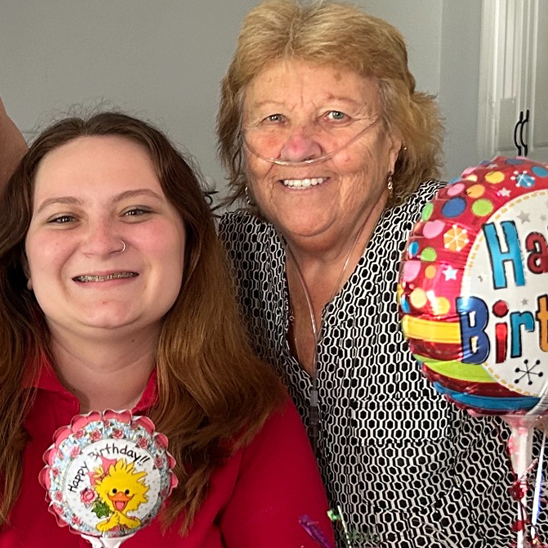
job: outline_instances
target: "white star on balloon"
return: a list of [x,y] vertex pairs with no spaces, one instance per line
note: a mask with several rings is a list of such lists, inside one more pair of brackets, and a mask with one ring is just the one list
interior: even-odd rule
[[446,281],[451,280],[456,280],[457,270],[450,266],[447,266],[447,267],[443,272]]
[[506,188],[503,188],[497,192],[501,196],[505,197],[509,197],[511,193],[511,191],[510,190]]

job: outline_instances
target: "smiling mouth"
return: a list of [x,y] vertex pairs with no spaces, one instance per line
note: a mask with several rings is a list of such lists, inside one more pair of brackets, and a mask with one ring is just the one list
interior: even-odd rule
[[134,272],[120,272],[103,276],[97,275],[84,275],[73,278],[73,280],[79,282],[83,283],[96,282],[103,282],[112,280],[116,279],[120,279],[133,278],[138,276],[138,274]]
[[329,179],[326,177],[322,177],[320,178],[316,178],[294,179],[284,179],[281,181],[283,185],[290,188],[305,189],[314,186],[321,185]]

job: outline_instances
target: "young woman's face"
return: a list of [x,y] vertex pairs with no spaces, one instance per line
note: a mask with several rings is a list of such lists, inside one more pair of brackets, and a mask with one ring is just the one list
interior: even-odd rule
[[112,329],[131,334],[159,331],[161,320],[174,303],[180,290],[184,264],[185,228],[179,214],[166,198],[148,153],[136,143],[120,137],[80,137],[47,154],[38,169],[35,182],[32,218],[26,239],[26,252],[28,261],[29,287],[33,291],[54,336],[98,336],[112,334]]

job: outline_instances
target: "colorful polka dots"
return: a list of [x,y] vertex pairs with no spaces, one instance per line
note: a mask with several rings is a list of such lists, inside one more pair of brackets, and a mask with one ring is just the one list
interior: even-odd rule
[[434,301],[431,304],[433,310],[435,314],[439,316],[443,316],[449,313],[451,307],[450,303],[448,299],[444,297],[436,297]]
[[440,220],[430,221],[426,222],[423,228],[423,233],[424,237],[428,239],[432,239],[438,236],[443,230],[445,226],[444,222]]
[[485,199],[477,199],[472,205],[471,210],[473,214],[479,217],[484,217],[492,213],[494,209],[494,206],[491,200]]
[[435,249],[434,248],[428,247],[423,250],[420,255],[421,260],[426,262],[430,262],[435,261],[437,257],[437,253]]
[[447,194],[452,197],[457,195],[462,192],[465,188],[465,184],[461,182],[462,183],[457,183],[447,188]]
[[423,308],[426,304],[428,300],[427,299],[426,292],[421,288],[415,288],[411,293],[409,297],[411,305],[419,309]]
[[421,216],[423,221],[428,221],[433,211],[434,207],[432,203],[429,203],[423,208]]
[[477,184],[470,186],[466,191],[466,193],[470,198],[475,199],[480,197],[484,194],[486,189],[483,185],[479,184]]
[[[511,288],[493,293],[492,266],[485,248],[485,234],[483,230],[487,223],[498,227],[502,219],[506,222],[514,222],[523,233],[534,230],[532,209],[538,202],[539,212],[548,202],[548,165],[530,161],[525,158],[511,159],[500,157],[466,170],[461,177],[439,191],[436,197],[422,211],[422,219],[411,234],[400,274],[399,302],[404,322],[404,333],[414,354],[420,356],[424,364],[429,360],[444,371],[444,378],[453,383],[457,378],[463,384],[462,395],[469,390],[480,396],[488,395],[502,402],[501,390],[505,390],[515,398],[519,391],[514,378],[514,369],[494,357],[509,336],[502,327],[495,333],[491,323],[498,322],[510,330],[510,311],[517,311],[524,314],[535,306],[535,297],[521,296]],[[491,331],[485,330],[490,343],[488,353],[472,372],[469,363],[463,364],[465,338],[462,331],[467,326],[461,321],[469,300],[481,311],[477,298],[488,308]],[[524,410],[529,409],[534,398],[524,399]],[[478,386],[478,374],[489,387]],[[540,290],[546,292],[543,284]]]
[[410,258],[412,258],[416,256],[419,250],[419,246],[418,242],[414,241],[409,243],[407,251]]
[[442,213],[445,217],[450,218],[454,218],[459,216],[465,211],[466,207],[466,199],[458,197],[448,200],[442,207]]
[[505,175],[503,172],[499,171],[492,171],[494,172],[487,173],[485,176],[485,181],[492,184],[498,184],[505,180]]
[[425,268],[425,272],[424,273],[426,278],[431,279],[433,279],[435,276],[437,272],[437,270],[436,266],[432,265],[430,265]]
[[544,167],[540,166],[533,166],[531,170],[533,174],[537,176],[538,177],[547,177],[548,175],[548,169]]
[[402,277],[404,282],[411,282],[417,277],[420,272],[421,268],[421,262],[417,260],[408,260],[403,264],[402,271]]

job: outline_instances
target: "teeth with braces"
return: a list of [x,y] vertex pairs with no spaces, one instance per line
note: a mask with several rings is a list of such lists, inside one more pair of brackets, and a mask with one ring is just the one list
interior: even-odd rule
[[324,183],[328,178],[307,178],[305,179],[290,179],[282,180],[282,182],[286,187],[295,188],[308,188],[311,186],[315,186]]
[[116,279],[132,278],[137,276],[139,274],[132,272],[122,272],[120,273],[115,273],[104,276],[100,276],[86,275],[75,277],[74,280],[85,283],[92,282],[101,282]]

